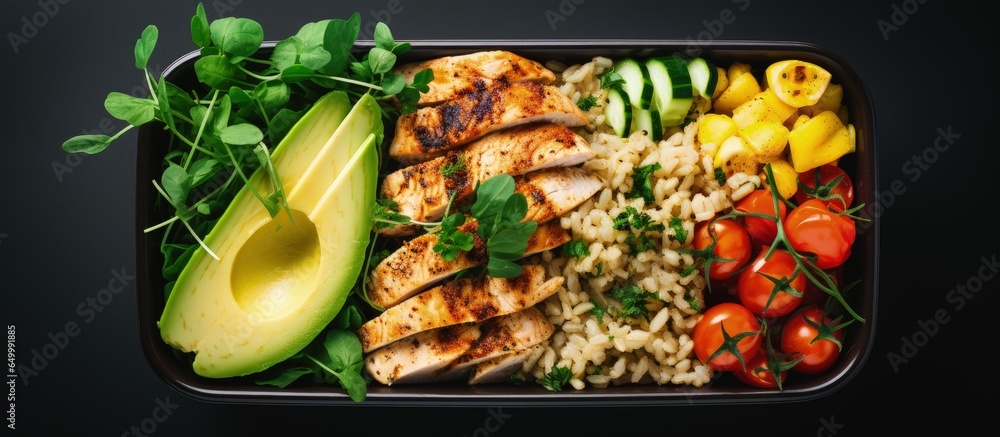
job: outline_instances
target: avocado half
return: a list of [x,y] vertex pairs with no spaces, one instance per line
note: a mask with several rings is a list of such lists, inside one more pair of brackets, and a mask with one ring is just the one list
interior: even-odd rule
[[[199,375],[212,378],[242,376],[262,371],[296,354],[320,333],[337,315],[361,272],[372,227],[369,212],[376,198],[378,159],[377,147],[381,144],[384,133],[380,107],[374,98],[365,94],[353,106],[344,92],[334,91],[317,100],[273,151],[272,160],[286,192],[288,209],[272,217],[247,187],[240,190],[203,242],[221,258],[216,260],[201,247],[196,251],[176,281],[158,323],[163,341],[182,351],[195,353],[192,369]],[[249,180],[261,194],[270,192],[269,177],[262,167]]]

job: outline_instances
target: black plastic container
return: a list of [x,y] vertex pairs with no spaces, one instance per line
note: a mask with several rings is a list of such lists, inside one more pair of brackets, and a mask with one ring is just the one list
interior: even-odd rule
[[[783,390],[751,388],[726,374],[701,387],[678,385],[628,385],[549,392],[537,384],[470,386],[461,383],[383,386],[375,382],[363,403],[355,403],[338,386],[313,386],[283,389],[255,384],[251,378],[207,379],[193,373],[189,361],[161,340],[156,323],[164,307],[162,261],[159,245],[162,234],[142,232],[163,219],[153,207],[158,194],[148,181],[157,178],[168,140],[164,130],[149,124],[140,128],[137,159],[136,222],[138,285],[138,310],[141,346],[153,370],[177,391],[203,401],[229,403],[376,406],[604,406],[767,403],[799,401],[825,396],[848,384],[864,364],[872,347],[876,324],[879,259],[879,217],[862,212],[870,221],[859,225],[858,235],[844,273],[847,282],[860,278],[860,285],[851,291],[847,301],[867,322],[851,324],[845,332],[843,355],[830,371],[812,377],[796,376],[787,380]],[[508,50],[544,63],[553,60],[568,64],[587,62],[598,55],[614,58],[677,54],[702,56],[723,67],[736,60],[750,64],[758,76],[771,62],[792,58],[813,62],[827,69],[844,89],[844,100],[856,131],[857,151],[840,160],[855,184],[855,204],[876,204],[877,182],[874,109],[863,81],[843,58],[821,47],[807,43],[778,41],[712,41],[697,46],[698,53],[692,53],[688,42],[676,40],[586,40],[540,41],[506,40],[436,41],[411,41],[413,49],[398,61],[402,62],[495,49]],[[163,73],[166,79],[186,89],[197,85],[193,65],[199,54],[193,51],[172,63]],[[366,51],[371,42],[358,42],[358,48]],[[262,50],[269,51],[274,45],[268,42]]]

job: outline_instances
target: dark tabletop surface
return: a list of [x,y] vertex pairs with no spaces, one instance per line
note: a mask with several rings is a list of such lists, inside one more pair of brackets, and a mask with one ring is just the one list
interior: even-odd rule
[[[387,0],[350,2],[231,0],[205,2],[209,18],[241,15],[261,22],[268,40],[292,35],[306,22],[361,13],[364,25],[386,20],[398,40],[457,39],[587,39],[620,38],[802,41],[817,44],[844,57],[865,81],[875,109],[881,214],[881,250],[876,338],[862,369],[847,385],[820,399],[786,404],[580,408],[449,407],[441,408],[261,406],[209,403],[190,398],[166,385],[145,360],[137,335],[135,233],[136,133],[132,130],[98,156],[69,156],[59,148],[63,140],[84,131],[118,131],[124,123],[108,118],[102,104],[106,94],[139,86],[141,74],[133,68],[133,45],[146,24],[157,24],[161,36],[149,66],[159,70],[194,48],[187,28],[196,4],[192,1],[22,0],[3,2],[0,25],[8,44],[0,49],[2,62],[4,155],[0,160],[0,323],[15,340],[15,359],[23,365],[49,344],[49,358],[33,364],[38,373],[7,387],[16,429],[3,428],[6,435],[136,435],[153,430],[156,435],[285,435],[288,431],[342,433],[360,429],[378,435],[540,435],[540,430],[562,430],[564,435],[620,435],[631,432],[790,435],[957,434],[996,422],[989,414],[974,413],[974,399],[990,399],[998,381],[987,364],[993,339],[991,305],[996,305],[998,234],[991,206],[999,155],[996,140],[986,139],[998,96],[991,38],[991,13],[961,2],[890,0],[852,3],[731,0],[677,2],[569,0],[490,2]],[[125,287],[96,312],[78,310],[112,281]],[[71,323],[74,336],[61,335]]]

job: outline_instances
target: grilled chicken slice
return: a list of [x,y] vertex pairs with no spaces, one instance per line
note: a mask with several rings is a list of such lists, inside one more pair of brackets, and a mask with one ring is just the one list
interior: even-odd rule
[[[438,240],[438,234],[424,234],[406,241],[396,250],[373,268],[368,288],[369,300],[381,306],[387,308],[456,274],[462,270],[487,263],[487,251],[485,245],[481,239],[475,237],[473,249],[467,252],[460,252],[454,261],[446,261],[433,248]],[[556,248],[572,239],[569,234],[557,221],[550,221],[539,225],[534,234],[530,237],[524,256]],[[469,217],[459,230],[476,235],[478,223]]]
[[555,332],[555,327],[537,307],[529,307],[524,310],[508,315],[487,320],[480,325],[481,335],[464,354],[453,361],[444,369],[438,373],[437,380],[445,380],[468,379],[473,370],[482,363],[507,355],[512,351],[530,350],[531,347],[542,342],[550,337]]
[[[589,199],[601,189],[603,183],[599,176],[580,167],[553,167],[515,176],[515,192],[524,195],[527,201],[528,207],[524,221],[532,220],[540,224],[559,217]],[[396,237],[406,237],[418,234],[422,229],[418,226],[407,225],[381,229],[381,235]]]
[[448,326],[426,331],[387,345],[365,356],[365,368],[375,380],[387,385],[406,383],[420,383],[459,380],[468,375],[481,363],[506,355],[513,351],[527,350],[549,338],[554,333],[554,327],[536,307],[530,307],[521,311],[489,319],[482,322]]
[[364,323],[357,332],[364,353],[369,352],[390,343],[424,331],[450,325],[483,321],[493,317],[514,313],[534,305],[555,293],[564,280],[561,276],[546,280],[544,267],[540,265],[525,265],[522,275],[512,278],[497,278],[486,276],[458,279],[419,293],[387,309],[376,317]]
[[411,83],[417,73],[430,67],[435,79],[428,84],[429,90],[421,95],[418,106],[436,105],[473,90],[476,79],[491,80],[503,79],[509,82],[528,81],[548,84],[553,82],[556,78],[555,74],[541,64],[508,51],[496,50],[494,51],[482,51],[464,55],[450,56],[405,64],[396,68],[394,72],[403,75],[407,83]]
[[398,118],[394,137],[389,147],[390,156],[407,166],[442,156],[447,152],[464,146],[485,135],[502,129],[524,124],[544,121],[576,127],[585,125],[588,121],[586,114],[554,86],[535,82],[497,80],[488,83],[478,79],[473,90],[437,106],[421,108]]
[[515,192],[524,195],[528,204],[528,209],[524,221],[533,220],[539,223],[543,223],[561,216],[589,199],[599,191],[603,185],[602,179],[581,167],[557,167],[529,173],[516,177]]
[[[462,149],[450,152],[446,155],[395,171],[384,178],[381,188],[381,196],[398,203],[399,213],[421,222],[435,222],[441,219],[454,195],[454,205],[464,204],[471,196],[477,184],[499,174],[519,175],[542,169],[581,164],[596,155],[585,139],[566,126],[548,123],[533,123],[489,134]],[[411,234],[418,230],[417,225],[400,225],[379,230],[384,235],[404,235]],[[459,168],[446,176],[442,172],[443,168]]]
[[533,352],[534,348],[528,348],[517,351],[508,352],[503,355],[478,363],[469,375],[468,384],[472,385],[498,383],[508,381],[512,375],[518,371]]

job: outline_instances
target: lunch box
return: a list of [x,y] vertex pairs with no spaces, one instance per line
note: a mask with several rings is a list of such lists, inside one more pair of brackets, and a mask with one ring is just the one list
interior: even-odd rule
[[[758,78],[769,63],[786,59],[801,59],[826,68],[843,87],[845,103],[856,131],[856,151],[839,160],[855,183],[855,205],[867,205],[858,213],[869,221],[858,223],[857,237],[844,270],[845,283],[861,280],[846,296],[851,306],[865,319],[865,323],[853,323],[845,329],[842,354],[834,367],[819,375],[789,377],[781,390],[754,388],[720,372],[708,383],[700,387],[681,385],[631,384],[578,390],[568,387],[554,393],[535,383],[470,386],[462,382],[383,386],[376,382],[370,384],[365,401],[354,403],[338,385],[313,385],[282,388],[258,385],[251,377],[211,379],[194,374],[189,358],[161,340],[157,322],[164,307],[163,255],[158,251],[163,231],[143,232],[166,218],[155,207],[159,194],[149,181],[159,178],[169,139],[167,131],[152,123],[140,126],[138,137],[135,235],[138,278],[137,295],[140,344],[151,368],[165,383],[183,394],[202,401],[227,403],[378,406],[630,406],[767,403],[807,400],[825,396],[848,384],[859,372],[871,351],[876,326],[879,260],[879,217],[877,213],[877,176],[874,109],[863,81],[843,57],[810,43],[782,41],[707,41],[692,47],[690,41],[672,40],[483,40],[461,41],[430,40],[411,41],[412,50],[400,56],[399,63],[486,50],[507,50],[540,62],[556,61],[568,65],[587,62],[597,55],[612,58],[668,55],[701,56],[724,68],[735,60],[750,64]],[[198,87],[193,66],[200,53],[193,51],[171,63],[162,74],[166,80],[186,89]],[[372,45],[372,41],[359,41],[355,48],[366,52]],[[267,55],[276,43],[268,41],[260,50]]]

